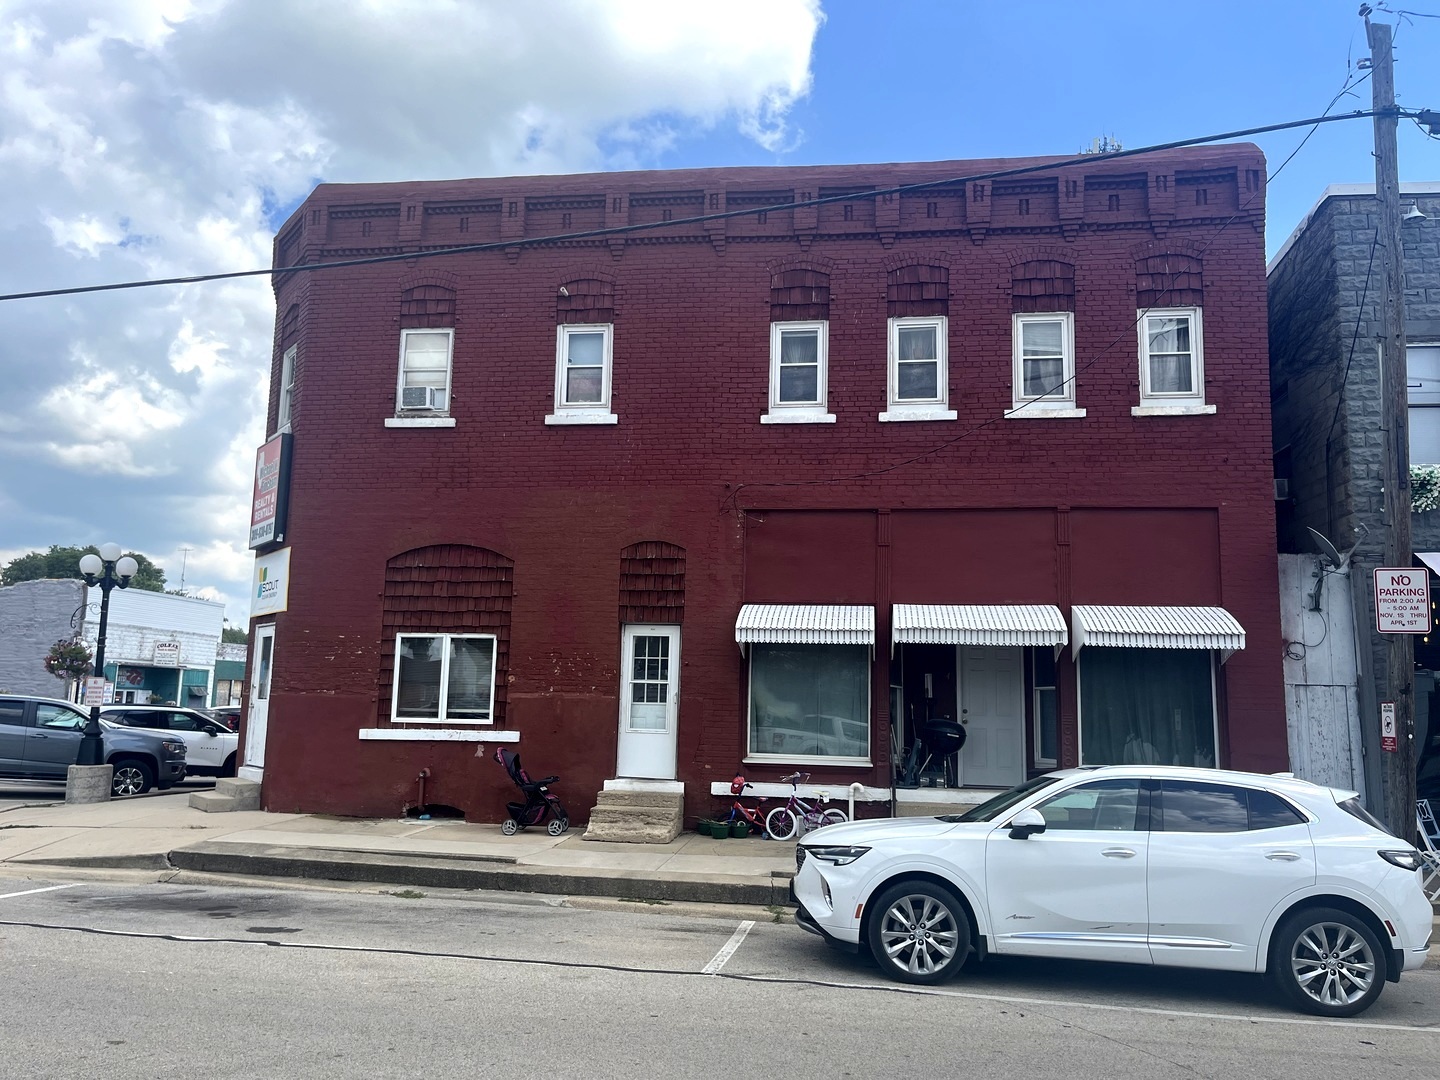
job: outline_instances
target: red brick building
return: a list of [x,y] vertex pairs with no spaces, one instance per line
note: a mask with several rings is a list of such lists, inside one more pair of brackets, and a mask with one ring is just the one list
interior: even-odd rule
[[[627,173],[318,187],[276,237],[277,269],[486,243],[492,250],[276,275],[277,326],[268,431],[292,434],[289,516],[281,544],[290,557],[286,610],[255,620],[247,767],[270,809],[392,816],[417,803],[417,776],[428,768],[425,800],[495,822],[514,790],[488,753],[506,739],[534,771],[556,772],[576,821],[605,782],[629,776],[682,783],[687,817],[707,815],[737,769],[764,783],[801,768],[840,795],[857,781],[868,813],[885,812],[898,773],[902,800],[967,801],[1051,766],[1138,760],[1282,770],[1287,760],[1279,646],[1266,340],[1262,154],[1238,145],[1134,157]],[[546,241],[547,237],[654,223],[660,227]],[[969,736],[957,755],[944,754],[957,726]]]

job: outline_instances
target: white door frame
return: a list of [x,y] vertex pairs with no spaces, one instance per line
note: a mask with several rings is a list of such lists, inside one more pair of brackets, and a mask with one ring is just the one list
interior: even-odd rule
[[239,771],[240,776],[257,781],[262,778],[268,725],[268,714],[273,680],[275,623],[254,625],[253,669],[250,673],[250,689],[245,727],[245,744],[243,754],[243,764]]
[[[678,625],[650,624],[625,624],[622,629],[622,655],[616,776],[663,780],[675,780],[676,770],[681,633]],[[663,637],[668,639],[668,649],[659,670],[664,682],[658,692],[665,700],[648,704],[663,707],[663,727],[636,726],[632,722],[633,690],[635,679],[635,645],[637,637]],[[655,685],[653,676],[647,680],[642,672],[642,682]]]

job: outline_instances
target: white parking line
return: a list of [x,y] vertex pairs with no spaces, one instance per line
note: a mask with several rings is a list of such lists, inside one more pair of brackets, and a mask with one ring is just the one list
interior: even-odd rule
[[700,974],[711,975],[717,975],[728,960],[736,951],[755,924],[754,921],[747,920],[740,923],[735,931],[727,942],[702,970]]
[[0,900],[64,889],[75,887],[80,884],[79,882],[33,889],[6,894],[0,894]]

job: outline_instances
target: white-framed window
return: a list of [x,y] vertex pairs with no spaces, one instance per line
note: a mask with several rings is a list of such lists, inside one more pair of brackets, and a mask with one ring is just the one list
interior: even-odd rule
[[882,421],[931,420],[954,420],[958,414],[948,409],[948,319],[944,316],[891,318],[888,322],[887,365],[888,409],[878,417]]
[[488,634],[431,634],[401,633],[396,636],[391,718],[396,723],[492,724],[494,720],[494,688],[496,657],[496,637]]
[[750,646],[750,687],[746,760],[868,765],[870,761],[870,647],[860,645],[754,644]]
[[1407,343],[1407,374],[1409,459],[1412,464],[1440,464],[1440,343]]
[[618,421],[611,408],[613,353],[613,324],[563,324],[557,327],[556,368],[553,413],[546,417],[546,424],[586,423],[613,424]]
[[1056,654],[1052,648],[1036,647],[1031,649],[1032,679],[1033,758],[1035,767],[1056,767],[1058,759],[1058,688]]
[[454,330],[446,328],[430,329],[405,329],[401,331],[399,370],[396,408],[399,416],[445,414],[449,412]]
[[280,388],[278,412],[278,432],[290,431],[293,409],[295,371],[298,346],[292,345],[283,353],[280,378]]
[[1075,380],[1074,315],[1070,312],[1014,314],[1012,318],[1013,390],[1013,415],[1019,417],[1066,415],[1084,415],[1076,407]]
[[826,411],[827,391],[828,321],[802,322],[776,322],[771,324],[771,349],[769,411],[761,418],[763,423],[834,423],[835,417]]
[[1140,363],[1140,405],[1131,411],[1137,415],[1197,412],[1213,412],[1214,408],[1205,404],[1201,309],[1197,307],[1156,309],[1140,312],[1137,319]]

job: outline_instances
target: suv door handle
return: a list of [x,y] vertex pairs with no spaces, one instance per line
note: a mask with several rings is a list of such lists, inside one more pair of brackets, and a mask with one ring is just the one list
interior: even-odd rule
[[1134,850],[1122,848],[1111,848],[1109,849],[1104,849],[1101,854],[1106,857],[1127,859],[1133,857],[1137,854]]
[[1266,858],[1275,861],[1297,861],[1301,859],[1300,854],[1292,851],[1273,851],[1266,854]]
[[30,736],[36,739],[47,739],[50,737],[48,735],[40,732],[36,732]]

